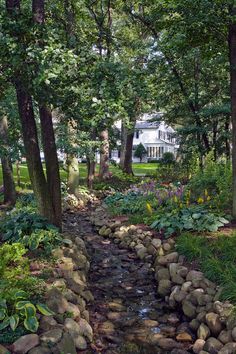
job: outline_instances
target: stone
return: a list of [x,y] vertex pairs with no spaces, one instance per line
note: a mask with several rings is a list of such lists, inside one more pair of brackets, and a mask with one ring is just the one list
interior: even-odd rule
[[72,319],[71,318],[67,318],[64,323],[65,327],[68,331],[74,340],[78,335],[79,335],[87,338],[89,342],[91,342],[93,337],[93,332],[91,327],[86,320],[82,319],[81,318],[79,322],[76,322]]
[[232,330],[232,333],[231,334],[234,341],[236,341],[236,328],[235,326]]
[[114,324],[110,321],[106,321],[102,323],[101,324],[99,327],[99,333],[106,334],[110,334],[114,333],[115,329],[115,328]]
[[218,354],[218,352],[222,349],[223,345],[220,341],[213,337],[211,337],[207,339],[204,345],[203,349],[211,354]]
[[51,349],[45,346],[38,346],[34,348],[29,351],[28,354],[49,354],[53,352],[50,350]]
[[0,344],[0,354],[10,354],[10,353],[4,346]]
[[223,347],[218,353],[219,354],[235,354],[236,352],[236,343],[232,342],[228,343],[225,345]]
[[62,294],[60,290],[56,288],[52,288],[47,294],[47,298],[46,303],[47,305],[53,312],[61,314],[65,313],[68,305],[68,301],[66,299]]
[[39,328],[45,331],[48,331],[55,328],[57,324],[56,320],[51,316],[42,316],[40,320]]
[[181,332],[183,333],[179,333],[176,337],[176,340],[179,342],[192,342],[192,337],[189,333],[185,332]]
[[212,312],[206,315],[206,323],[208,326],[212,334],[216,336],[220,333],[222,329],[222,325],[220,320],[219,315]]
[[162,268],[158,270],[156,274],[156,278],[158,281],[159,282],[164,279],[166,279],[170,280],[170,274],[168,269],[166,268]]
[[61,354],[63,353],[68,354],[66,353],[73,354],[77,354],[77,353],[74,340],[70,334],[71,333],[65,332],[60,342],[58,343],[57,344],[55,348],[53,348],[53,354]]
[[[184,268],[177,263],[172,263],[170,264],[169,265],[169,269],[172,282],[176,283],[177,284],[182,285],[185,281],[183,277],[181,275],[181,268]],[[184,272],[183,273],[184,275]]]
[[164,243],[162,247],[164,248],[162,249],[166,252],[169,252],[171,249],[172,248],[170,244],[166,242],[167,243]]
[[179,255],[177,252],[172,252],[165,256],[160,256],[157,260],[158,264],[163,265],[167,265],[171,263],[177,263]]
[[170,350],[175,349],[182,348],[182,347],[181,343],[179,343],[174,340],[170,338],[160,338],[157,344],[158,344],[159,347],[165,350]]
[[190,301],[184,300],[182,304],[182,308],[185,315],[190,318],[193,319],[195,317],[196,313],[196,308]]
[[78,307],[78,306],[75,305],[75,304],[68,302],[67,308],[67,312],[70,313],[73,319],[77,318],[78,320],[80,317],[80,311]]
[[171,281],[167,279],[163,279],[159,282],[158,287],[158,293],[162,296],[164,297],[165,296],[170,294],[172,285]]
[[195,354],[199,354],[203,348],[205,344],[205,340],[201,339],[197,339],[194,344],[192,349]]
[[40,342],[44,344],[51,345],[49,346],[54,345],[59,342],[62,336],[62,330],[58,328],[54,329],[53,329],[44,333],[40,336]]
[[228,330],[225,330],[221,331],[218,337],[218,341],[219,340],[224,344],[226,344],[233,341],[234,339],[232,337],[232,332],[230,330],[226,331]]
[[192,285],[192,282],[190,281],[186,282],[185,282],[182,284],[181,291],[188,292],[190,289]]
[[203,273],[198,271],[192,270],[187,274],[186,280],[188,281],[192,281],[191,282],[198,280],[196,281],[201,281],[205,278],[204,277]]
[[198,338],[204,340],[206,340],[210,335],[210,331],[208,327],[203,323],[199,326],[197,333]]
[[179,291],[174,294],[174,298],[177,302],[181,303],[186,297],[188,295],[187,292],[181,290]]
[[39,336],[36,334],[29,334],[21,337],[13,343],[12,347],[12,351],[16,354],[24,354],[26,353],[33,348],[39,345],[40,341],[39,340]]
[[75,339],[74,337],[74,343],[77,349],[82,350],[88,349],[87,348],[87,343],[84,337],[79,335],[78,336],[77,335]]
[[193,319],[189,324],[190,327],[193,331],[197,331],[200,325],[200,323],[197,319]]
[[151,244],[157,249],[159,249],[161,247],[162,243],[163,242],[159,239],[155,238],[151,241]]

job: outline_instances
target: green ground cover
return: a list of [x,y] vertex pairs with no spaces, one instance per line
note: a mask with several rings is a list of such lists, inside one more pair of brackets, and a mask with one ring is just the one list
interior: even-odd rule
[[[156,164],[152,163],[134,163],[133,166],[134,174],[137,175],[143,175],[151,173],[155,173],[157,166]],[[21,164],[20,166],[20,170],[21,182],[23,186],[27,187],[27,185],[30,181],[29,182],[29,177],[28,170],[26,164]],[[81,163],[80,166],[80,173],[81,179],[85,178],[87,174],[87,166],[85,163]],[[66,171],[61,168],[60,171],[61,179],[62,181],[66,181],[67,175]],[[119,170],[117,166],[111,166],[110,169],[113,173]],[[0,185],[4,184],[3,183],[2,176],[2,171],[0,167]],[[16,167],[14,164],[13,168],[15,181],[16,181]],[[96,169],[97,174],[98,172],[99,166],[97,164]]]
[[185,255],[188,261],[193,262],[193,261],[198,263],[200,270],[202,270],[207,278],[215,282],[222,287],[221,300],[229,300],[236,304],[236,255],[235,251],[236,245],[236,231],[230,231],[230,229],[225,232],[219,232],[212,235],[197,235],[189,233],[184,233],[176,239],[178,252]]

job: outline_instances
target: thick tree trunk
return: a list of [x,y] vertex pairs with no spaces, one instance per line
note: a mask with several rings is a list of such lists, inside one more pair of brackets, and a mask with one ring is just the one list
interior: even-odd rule
[[130,130],[129,130],[126,137],[125,155],[124,162],[123,171],[128,174],[133,174],[132,165],[132,159],[133,143],[134,133],[134,129]]
[[[233,182],[233,204],[232,213],[235,220],[236,218],[236,24],[231,24],[229,28],[229,47],[230,69],[230,74],[231,102],[231,109],[232,129],[232,160]],[[232,11],[233,13],[231,14],[235,14],[236,10],[236,8]]]
[[20,117],[22,126],[23,137],[26,156],[28,169],[31,182],[34,193],[37,201],[40,214],[44,216],[50,220],[50,221],[54,219],[54,214],[50,196],[49,191],[41,162],[37,131],[34,115],[32,102],[32,98],[28,93],[22,81],[19,78],[16,82],[16,89],[19,112]]
[[225,139],[225,152],[227,160],[230,160],[231,153],[230,148],[230,142],[228,136],[229,136],[230,128],[230,118],[228,117],[226,118],[225,127],[226,136]]
[[0,121],[0,138],[2,142],[3,146],[3,151],[1,159],[2,169],[3,178],[4,196],[4,203],[7,204],[11,205],[15,205],[16,199],[16,193],[12,167],[11,159],[7,152],[9,148],[8,137],[8,124],[7,117],[3,117]]
[[39,109],[41,126],[42,140],[44,152],[46,168],[47,182],[48,187],[51,199],[53,210],[53,214],[50,220],[52,223],[61,229],[62,216],[61,201],[61,191],[59,167],[58,159],[53,126],[52,118],[52,114],[50,109],[44,105],[39,107]]
[[109,136],[108,129],[106,129],[102,131],[100,135],[102,146],[101,144],[100,155],[100,164],[99,175],[99,179],[102,180],[106,179],[108,177],[109,169]]

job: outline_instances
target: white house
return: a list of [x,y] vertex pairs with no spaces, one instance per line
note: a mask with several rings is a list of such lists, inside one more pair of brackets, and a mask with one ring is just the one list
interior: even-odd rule
[[[172,127],[166,125],[164,121],[152,121],[155,119],[161,119],[162,113],[155,113],[153,114],[146,114],[141,117],[136,123],[133,144],[133,162],[140,162],[140,159],[135,157],[134,153],[138,145],[142,143],[145,148],[147,152],[146,156],[143,159],[143,161],[147,162],[151,160],[157,160],[161,158],[165,152],[172,152],[175,156],[178,148],[178,146],[176,142],[175,131]],[[119,162],[120,155],[118,150],[111,151],[111,158],[117,162]]]

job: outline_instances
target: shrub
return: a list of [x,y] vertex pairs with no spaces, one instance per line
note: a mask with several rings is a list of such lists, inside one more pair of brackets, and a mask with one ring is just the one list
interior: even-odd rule
[[39,229],[48,230],[58,230],[54,225],[49,224],[47,220],[41,216],[33,212],[28,211],[23,209],[24,210],[17,210],[9,214],[5,220],[1,222],[0,226],[0,230],[2,237],[3,241],[13,242],[17,242],[21,240],[24,236],[29,235]]
[[168,165],[172,165],[176,163],[175,157],[173,153],[171,152],[165,152],[159,162],[161,164]]
[[156,229],[161,232],[164,232],[165,237],[168,237],[175,233],[179,234],[181,231],[188,230],[200,232],[205,231],[213,232],[218,230],[218,228],[224,226],[229,221],[224,218],[213,213],[208,211],[203,205],[193,205],[187,208],[179,208],[172,210],[168,212],[165,208],[162,208],[157,216],[155,221],[151,225],[152,228]]

